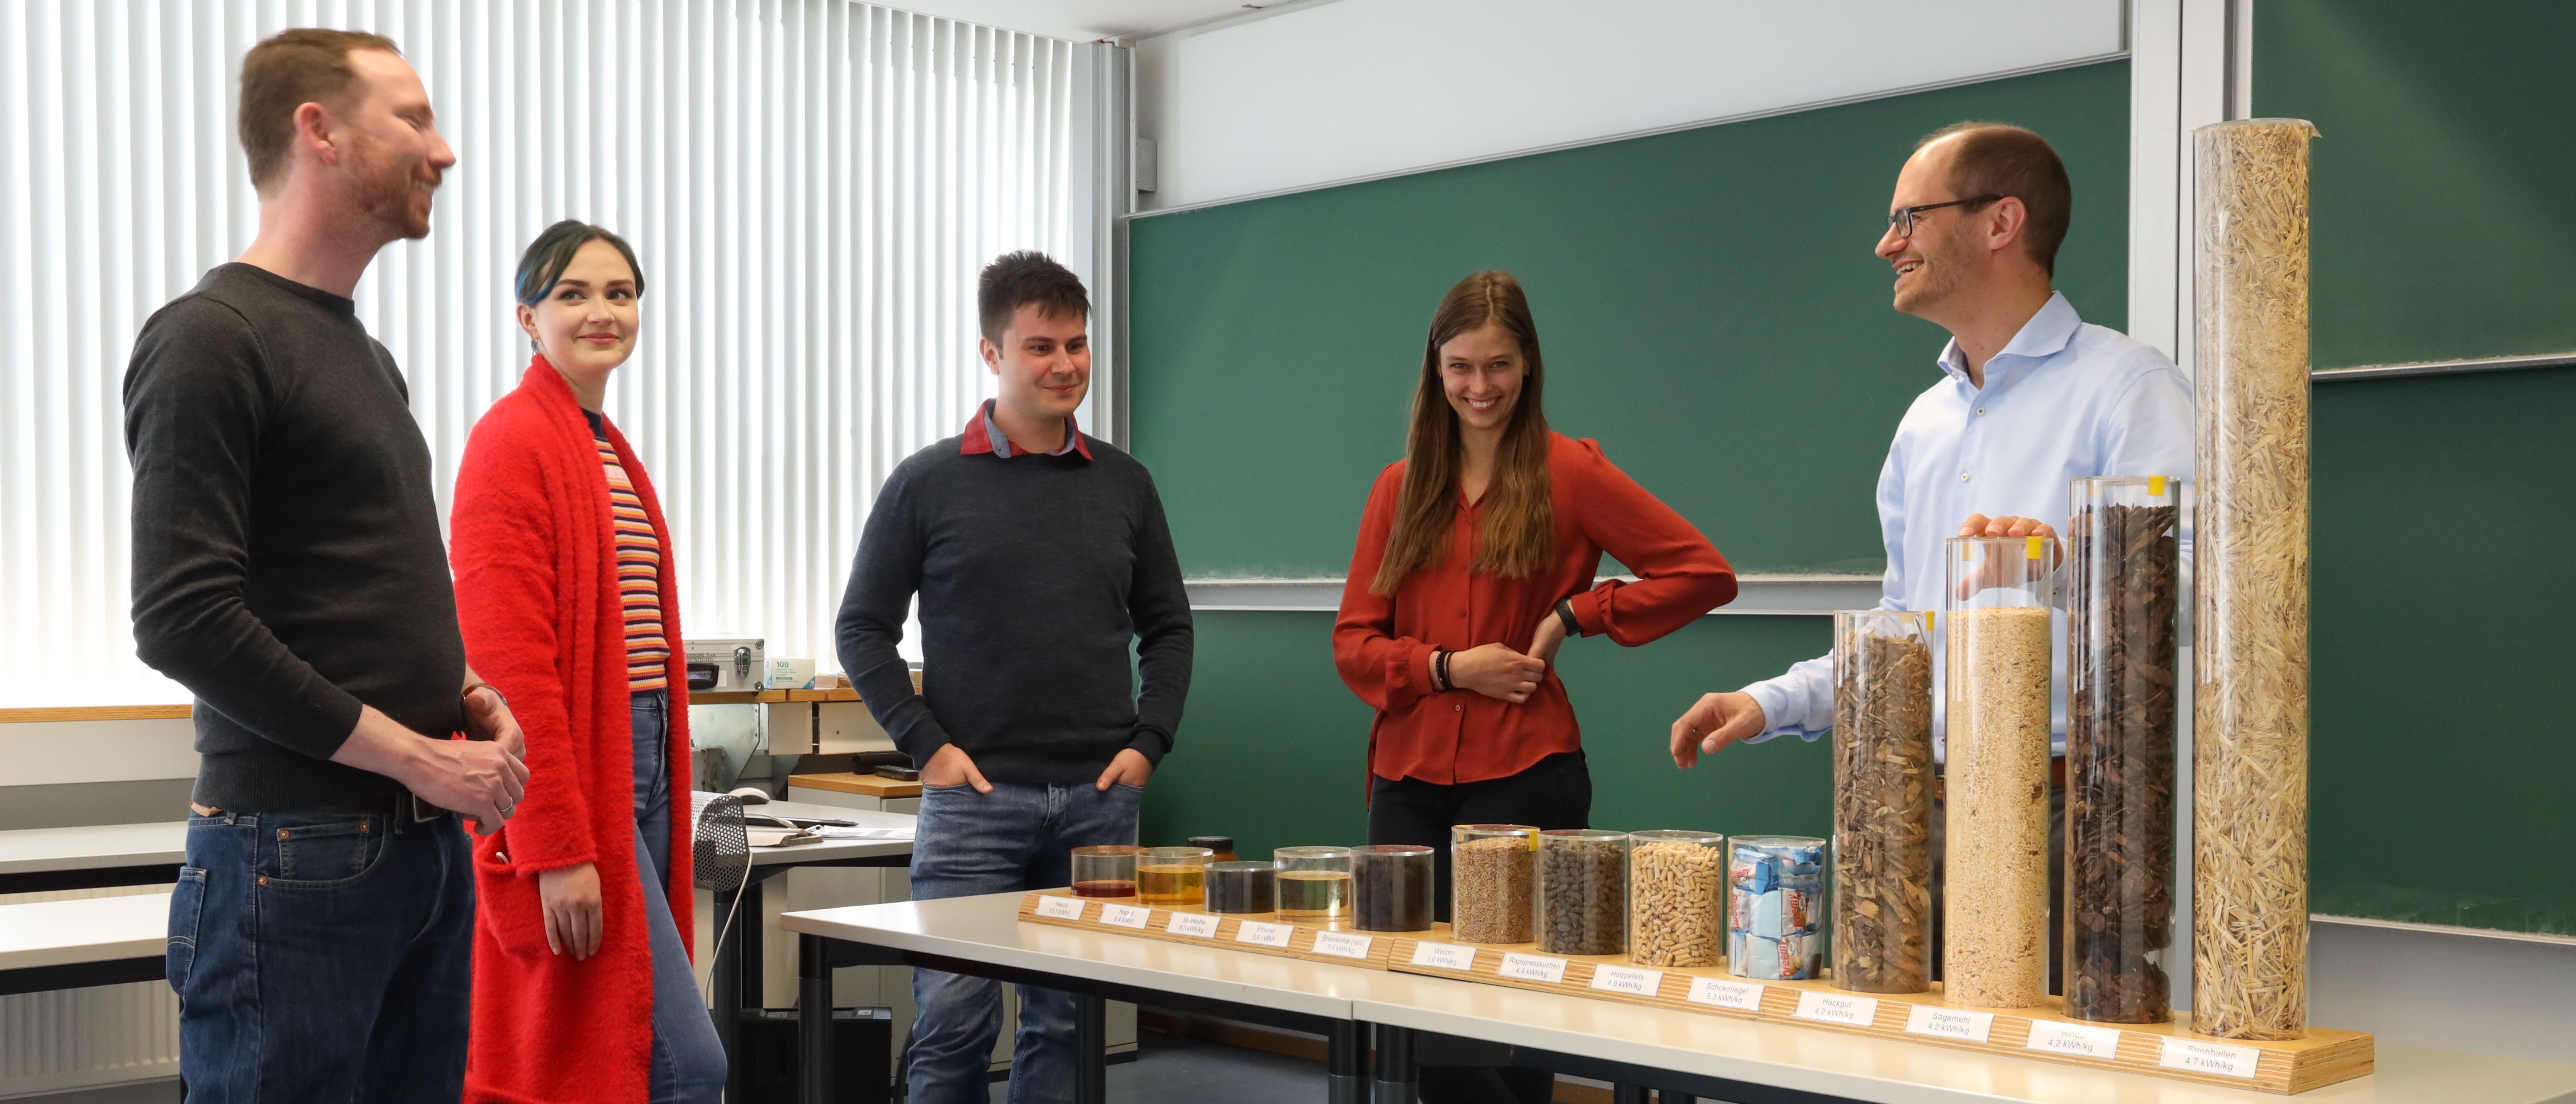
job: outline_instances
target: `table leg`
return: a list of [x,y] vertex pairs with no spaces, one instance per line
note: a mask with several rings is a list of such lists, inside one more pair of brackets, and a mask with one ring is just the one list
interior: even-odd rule
[[1332,1024],[1328,1036],[1328,1104],[1368,1104],[1367,1090],[1368,1053],[1362,1025],[1355,1021],[1339,1021]]
[[754,870],[754,877],[741,889],[740,914],[735,938],[740,964],[738,1007],[747,1010],[766,1009],[764,956],[765,946],[763,878]]
[[1074,995],[1076,1027],[1076,1062],[1074,1087],[1074,1104],[1106,1104],[1106,1001],[1098,996],[1078,993]]
[[799,937],[799,1012],[800,1104],[826,1104],[836,1098],[831,1034],[833,1010],[832,975],[825,937],[808,934]]
[[1612,1104],[1654,1104],[1650,1099],[1648,1088],[1638,1085],[1613,1083],[1611,1094]]
[[[730,934],[730,929],[720,927],[713,936],[718,942],[718,950],[710,969],[711,1014],[720,1043],[728,1062],[727,1099],[744,1100],[743,1062],[739,1053],[738,1040],[740,1018],[738,995],[741,990],[740,936]],[[736,912],[737,892],[720,890],[714,893],[713,915],[721,925]]]
[[1673,1090],[1668,1089],[1659,1091],[1656,1100],[1656,1104],[1698,1104],[1701,1098],[1690,1094],[1677,1092]]
[[1376,1069],[1371,1089],[1371,1104],[1418,1104],[1418,1075],[1414,1047],[1415,1040],[1413,1030],[1377,1024],[1375,1028]]

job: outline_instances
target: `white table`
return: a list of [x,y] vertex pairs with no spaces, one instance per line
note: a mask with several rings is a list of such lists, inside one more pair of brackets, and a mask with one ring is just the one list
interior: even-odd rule
[[[741,928],[728,939],[719,931],[722,947],[710,971],[709,988],[717,1002],[715,1019],[719,1039],[729,1057],[739,1056],[737,1037],[743,1013],[764,1008],[762,938],[763,882],[797,867],[908,867],[913,843],[908,837],[884,840],[828,839],[799,845],[753,848],[748,880],[740,890],[716,890],[714,908],[720,925],[725,917],[739,915]],[[849,821],[861,827],[910,829],[916,819],[911,815],[775,800],[745,807],[746,816],[765,814],[778,817]],[[746,1095],[742,1077],[747,1063],[731,1061],[730,1098]],[[828,988],[819,1006],[828,1010],[831,1005]]]
[[[789,913],[781,925],[802,935],[800,978],[810,994],[843,954],[882,964],[917,965],[1067,988],[1094,1004],[1103,996],[1324,1033],[1332,1041],[1332,1100],[1410,1100],[1410,1069],[1417,1064],[1516,1064],[1612,1081],[1619,1101],[1642,1102],[1650,1088],[1748,1102],[1867,1101],[1873,1104],[1984,1104],[2073,1101],[2149,1104],[2576,1104],[2576,1067],[2381,1044],[2374,1075],[2290,1097],[1809,1029],[1457,981],[1018,922],[1019,893]],[[804,1101],[827,1100],[830,1070],[820,1021],[808,1018]],[[1374,1035],[1381,1084],[1364,1087],[1363,1027]],[[1076,1083],[1077,1100],[1098,1101],[1105,1068],[1089,1067]]]
[[187,823],[177,821],[76,827],[0,830],[0,894],[174,882],[184,858]]
[[152,980],[164,976],[171,894],[159,893],[0,905],[0,995]]

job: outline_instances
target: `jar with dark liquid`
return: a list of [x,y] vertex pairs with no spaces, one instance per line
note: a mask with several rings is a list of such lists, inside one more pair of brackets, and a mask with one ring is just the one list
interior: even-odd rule
[[1273,864],[1261,862],[1225,861],[1210,864],[1206,871],[1206,911],[1219,914],[1267,914],[1276,910],[1276,873]]
[[1157,847],[1148,849],[1138,858],[1136,870],[1137,894],[1142,903],[1167,907],[1200,905],[1204,898],[1204,873],[1214,852],[1204,847]]
[[1281,848],[1274,850],[1276,908],[1282,920],[1313,922],[1329,921],[1347,917],[1350,911],[1352,849],[1344,847],[1306,846]]
[[1075,895],[1081,897],[1124,898],[1136,896],[1138,859],[1147,849],[1130,845],[1099,845],[1073,848],[1071,852],[1072,889]]

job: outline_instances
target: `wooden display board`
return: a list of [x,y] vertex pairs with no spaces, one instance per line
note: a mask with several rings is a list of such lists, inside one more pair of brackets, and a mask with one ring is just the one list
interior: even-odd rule
[[[1719,967],[1653,969],[1637,966],[1626,956],[1539,955],[1535,945],[1454,944],[1444,923],[1423,934],[1357,933],[1344,924],[1264,924],[1261,918],[1216,917],[1194,908],[1149,908],[1129,899],[1085,899],[1052,889],[1025,895],[1019,913],[1024,921],[1580,996],[1703,1014],[1723,1015],[2077,1065],[2111,1066],[2128,1072],[2288,1095],[2370,1074],[2374,1067],[2374,1038],[2368,1034],[2312,1027],[2306,1039],[2286,1041],[2228,1041],[2192,1034],[2183,1023],[2135,1025],[2099,1024],[2064,1016],[2055,1005],[2013,1010],[1948,1006],[1937,991],[1919,994],[1859,994],[1836,988],[1826,981],[1762,981],[1733,977]],[[1255,941],[1244,940],[1247,919]]]

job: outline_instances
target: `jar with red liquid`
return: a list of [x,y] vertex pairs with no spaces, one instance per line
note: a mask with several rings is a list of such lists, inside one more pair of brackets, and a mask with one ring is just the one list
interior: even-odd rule
[[1146,854],[1147,848],[1129,845],[1100,845],[1073,848],[1071,854],[1072,891],[1077,897],[1127,898],[1137,896],[1137,869],[1139,858]]

